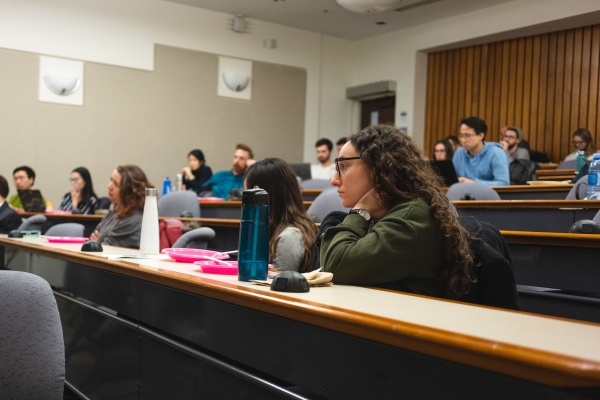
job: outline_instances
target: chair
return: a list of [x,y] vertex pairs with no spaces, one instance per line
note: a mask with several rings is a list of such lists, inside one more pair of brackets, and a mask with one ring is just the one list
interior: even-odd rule
[[25,219],[24,219],[18,229],[20,231],[37,230],[41,231],[42,225],[46,223],[47,219],[45,215],[41,214],[37,214]]
[[558,170],[567,169],[577,169],[577,160],[575,159],[576,160],[571,160],[560,163],[558,167],[557,168]]
[[45,234],[47,236],[59,236],[80,237],[84,237],[84,229],[85,229],[84,225],[77,223],[62,223],[53,226],[48,229]]
[[600,225],[600,211],[598,211],[592,220],[596,223]]
[[448,189],[447,196],[450,200],[464,200],[467,195],[475,198],[470,198],[470,200],[499,200],[501,199],[497,192],[491,188],[487,186],[475,183],[466,183],[455,183]]
[[197,194],[192,191],[173,191],[161,197],[158,202],[158,215],[161,217],[178,217],[185,211],[191,212],[194,218],[200,218],[200,207]]
[[330,180],[320,179],[311,179],[301,182],[301,189],[305,190],[308,189],[326,189],[332,187],[331,182]]
[[340,211],[348,213],[350,209],[342,206],[341,199],[336,190],[324,190],[320,195],[316,197],[312,204],[307,211],[308,215],[316,222],[320,222],[330,213],[334,211]]
[[172,248],[186,248],[203,249],[207,249],[207,245],[210,240],[214,239],[215,233],[213,229],[206,227],[201,227],[203,228],[198,228],[184,234],[173,244]]
[[112,203],[108,197],[99,197],[98,200],[96,209],[100,209],[107,210],[109,209]]
[[586,175],[580,178],[569,192],[565,199],[566,200],[579,200],[584,199],[587,195],[587,182],[588,176]]
[[65,379],[65,354],[63,334],[57,304],[49,285],[44,279],[32,274],[16,271],[0,271],[0,343],[0,359],[2,363],[0,370],[0,397],[4,399],[62,399]]

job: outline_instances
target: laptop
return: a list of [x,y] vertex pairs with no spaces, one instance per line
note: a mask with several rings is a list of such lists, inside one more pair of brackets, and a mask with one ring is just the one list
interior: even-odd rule
[[291,163],[290,166],[297,176],[301,178],[303,180],[308,180],[312,178],[311,171],[311,167],[310,163]]
[[19,190],[18,192],[24,211],[33,212],[43,212],[46,210],[46,206],[41,194],[40,190]]
[[440,161],[430,160],[431,165],[434,170],[439,176],[443,178],[444,182],[444,186],[448,187],[455,183],[458,183],[458,178],[452,161],[448,160]]

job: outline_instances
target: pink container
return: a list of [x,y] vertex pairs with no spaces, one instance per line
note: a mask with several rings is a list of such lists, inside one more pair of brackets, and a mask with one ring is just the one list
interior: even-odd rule
[[45,236],[46,240],[51,243],[83,243],[89,240],[89,238],[85,237],[59,237]]
[[166,248],[162,250],[162,253],[167,255],[174,260],[181,262],[192,263],[198,261],[210,261],[210,258],[217,259],[221,260],[229,258],[230,255],[214,251],[198,249],[182,248]]

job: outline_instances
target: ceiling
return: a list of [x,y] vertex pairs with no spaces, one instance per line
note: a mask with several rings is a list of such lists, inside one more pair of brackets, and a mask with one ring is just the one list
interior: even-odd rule
[[[242,14],[249,18],[320,33],[327,35],[350,40],[359,40],[400,29],[423,24],[504,3],[515,0],[452,0],[422,1],[423,5],[415,4],[404,8],[401,2],[397,8],[401,11],[392,10],[370,14],[362,14],[349,11],[337,5],[334,0],[165,0],[172,2],[230,14]],[[416,3],[413,0],[403,0],[408,4]],[[378,25],[377,21],[386,23]]]

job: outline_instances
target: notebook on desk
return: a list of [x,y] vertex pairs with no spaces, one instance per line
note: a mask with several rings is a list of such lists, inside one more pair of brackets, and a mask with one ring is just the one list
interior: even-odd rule
[[448,160],[440,161],[430,160],[431,165],[436,173],[443,178],[444,182],[444,186],[448,187],[455,183],[458,183],[458,178],[452,161]]
[[24,211],[33,212],[42,212],[46,210],[46,205],[41,194],[40,190],[19,190],[18,192]]

